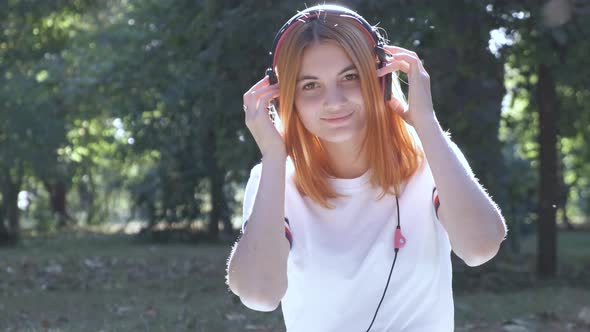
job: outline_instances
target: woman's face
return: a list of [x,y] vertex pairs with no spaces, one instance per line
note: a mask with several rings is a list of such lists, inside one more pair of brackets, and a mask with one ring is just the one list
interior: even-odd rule
[[313,134],[319,137],[323,141],[334,143],[340,143],[362,139],[367,123],[367,119],[362,96],[359,74],[351,60],[342,48],[334,43],[314,43],[304,51],[301,68],[297,78],[295,98],[295,107],[304,126]]

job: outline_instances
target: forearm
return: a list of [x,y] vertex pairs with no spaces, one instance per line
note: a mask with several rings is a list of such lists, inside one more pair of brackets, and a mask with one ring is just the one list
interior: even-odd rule
[[457,155],[453,150],[452,144],[441,128],[433,112],[432,114],[417,120],[414,124],[420,138],[436,184],[439,197],[441,203],[438,214],[441,222],[448,233],[454,252],[468,264],[472,266],[479,265],[492,258],[497,252],[506,234],[506,228],[502,215],[496,205],[478,182],[471,170],[464,166]]
[[268,307],[278,303],[286,291],[287,281],[287,259],[289,252],[289,244],[285,237],[284,218],[285,172],[285,164],[286,156],[278,154],[263,158],[261,178],[251,214],[248,220],[247,229],[237,244],[230,259],[228,271],[228,280],[231,290],[238,295],[246,305],[254,309],[265,311],[274,309]]

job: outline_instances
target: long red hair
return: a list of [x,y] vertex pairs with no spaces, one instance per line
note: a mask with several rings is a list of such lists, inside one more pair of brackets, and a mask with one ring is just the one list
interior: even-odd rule
[[[326,15],[306,23],[296,25],[285,35],[276,59],[276,71],[280,86],[279,108],[278,113],[282,126],[280,130],[285,140],[286,148],[295,168],[294,181],[299,192],[325,207],[330,208],[329,200],[342,196],[329,185],[327,179],[332,172],[320,139],[305,128],[294,106],[296,79],[300,70],[303,54],[306,48],[316,42],[332,42],[342,47],[354,64],[360,76],[361,90],[367,113],[367,136],[363,139],[371,171],[371,184],[382,188],[384,193],[398,194],[401,184],[412,175],[420,166],[424,154],[409,126],[396,114],[389,104],[384,102],[379,78],[376,73],[377,58],[373,51],[375,43],[357,22],[350,18],[345,18],[334,15]],[[401,107],[405,107],[406,103],[398,78],[394,75],[392,95]]]

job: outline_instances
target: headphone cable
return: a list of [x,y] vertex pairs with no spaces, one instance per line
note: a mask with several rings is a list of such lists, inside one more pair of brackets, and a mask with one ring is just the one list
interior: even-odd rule
[[[378,311],[379,310],[382,303],[387,290],[396,261],[399,248],[394,248],[394,259],[390,270],[388,279],[382,296],[375,313],[371,323],[366,332],[369,332],[376,318]],[[399,202],[397,197],[396,195],[397,216],[397,228],[400,229],[400,221],[399,206]]]

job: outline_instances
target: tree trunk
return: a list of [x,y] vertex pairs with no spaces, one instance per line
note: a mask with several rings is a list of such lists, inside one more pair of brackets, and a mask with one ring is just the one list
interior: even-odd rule
[[[209,218],[209,225],[208,232],[211,239],[219,239],[219,221],[221,221],[223,225],[223,231],[224,235],[232,235],[233,231],[229,215],[228,203],[223,189],[225,184],[225,170],[220,167],[219,166],[214,156],[216,154],[210,153],[211,157],[206,159],[208,177],[210,181],[211,188],[210,186],[211,203],[212,209]],[[216,146],[215,141],[216,141],[214,132],[210,132],[208,146],[214,147]]]
[[8,191],[6,194],[7,203],[6,205],[7,217],[9,225],[9,232],[17,237],[19,236],[20,232],[20,215],[18,205],[18,195],[19,189],[15,184],[10,184]]
[[541,277],[551,277],[556,275],[557,269],[557,244],[556,221],[556,209],[558,202],[557,194],[559,189],[559,184],[557,176],[557,126],[558,118],[557,107],[558,107],[555,83],[551,69],[546,64],[541,64],[538,69],[537,100],[539,115],[540,173],[540,203],[538,237],[538,252],[537,271]]
[[67,226],[68,222],[73,220],[67,212],[67,186],[65,182],[61,180],[57,180],[53,182],[51,181],[44,181],[45,186],[50,196],[50,206],[52,214],[57,218],[58,222],[58,227],[62,228]]
[[[6,207],[8,203],[8,202],[7,198],[3,195],[2,196],[2,200],[0,200],[0,244],[8,244],[12,242],[11,239],[12,237],[7,227],[5,222],[7,218]],[[1,191],[4,192],[4,190]]]
[[1,176],[5,178],[1,181],[2,185],[2,214],[4,215],[4,219],[8,221],[7,227],[1,219],[2,225],[0,229],[5,234],[1,234],[2,240],[6,242],[17,242],[20,235],[20,215],[18,205],[18,195],[21,187],[24,174],[24,170],[21,164],[18,162],[14,173],[7,169]]

